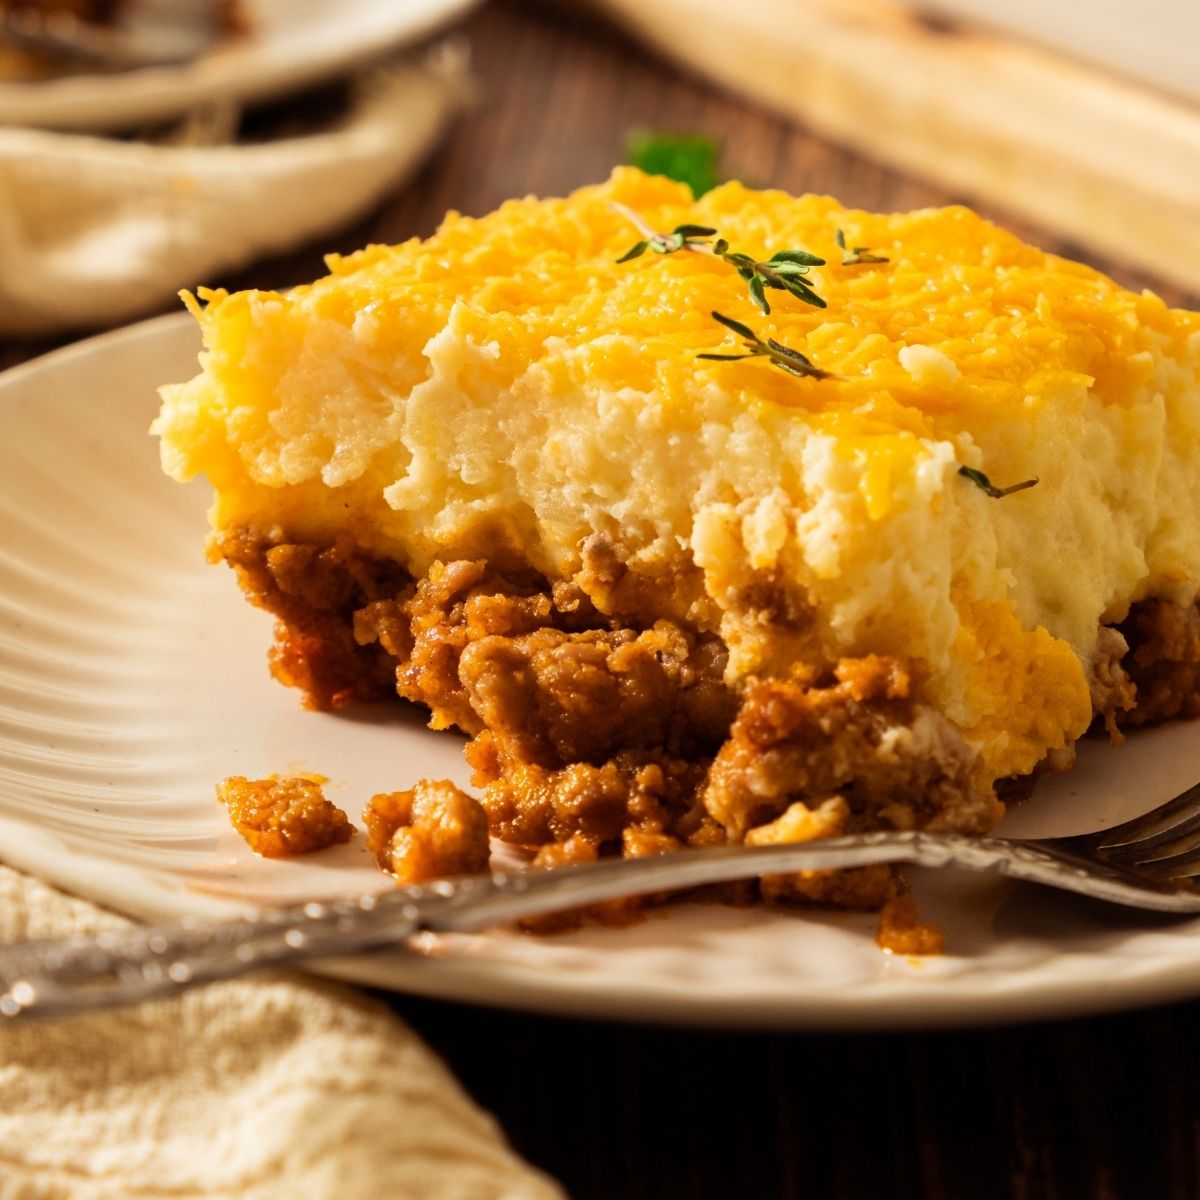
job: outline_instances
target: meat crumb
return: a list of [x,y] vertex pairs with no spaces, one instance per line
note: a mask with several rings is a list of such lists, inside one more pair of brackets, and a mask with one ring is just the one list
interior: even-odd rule
[[[581,907],[562,909],[520,919],[517,925],[526,932],[541,934],[555,934],[575,931],[590,921],[606,926],[623,927],[640,921],[644,915],[644,898],[630,896]],[[563,842],[546,844],[539,849],[532,863],[533,869],[556,869],[597,862],[600,856],[597,844],[579,835],[574,835]],[[652,842],[646,842],[641,854],[661,853],[669,847],[656,848]]]
[[910,893],[902,893],[889,900],[881,911],[876,941],[880,948],[890,953],[904,955],[933,955],[943,953],[944,936],[942,931],[935,926],[920,923],[915,900]]
[[319,781],[303,776],[277,777],[255,780],[233,775],[221,781],[216,788],[217,799],[226,806],[233,827],[254,852],[267,858],[280,858],[311,853],[349,840],[355,832],[345,813],[325,798]]
[[411,884],[431,879],[487,871],[490,852],[487,815],[479,803],[447,780],[421,780],[411,790],[377,794],[370,799],[362,817],[367,829],[367,843],[379,866],[402,883]]

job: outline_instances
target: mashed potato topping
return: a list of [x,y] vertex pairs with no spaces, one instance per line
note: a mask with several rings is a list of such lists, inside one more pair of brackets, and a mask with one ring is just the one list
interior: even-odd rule
[[[1092,718],[1099,632],[1149,596],[1191,605],[1200,579],[1200,316],[1168,309],[1154,294],[1131,294],[1089,268],[1035,250],[962,207],[882,216],[843,208],[831,199],[725,185],[694,202],[686,188],[622,168],[606,183],[558,200],[517,200],[478,220],[451,214],[433,238],[331,258],[329,276],[285,294],[204,292],[191,304],[205,335],[201,374],[166,390],[157,430],[167,471],[182,480],[204,472],[216,488],[213,527],[323,544],[347,537],[364,553],[399,562],[418,579],[436,562],[476,559],[578,585],[600,612],[645,626],[660,618],[725,643],[729,687],[874,653],[920,663],[930,700],[975,750],[987,780],[1028,771],[1079,736]],[[801,246],[829,260],[809,277],[828,304],[821,310],[774,292],[771,316],[761,316],[728,266],[706,255],[682,253],[615,262],[638,236],[609,201],[631,206],[658,230],[686,222],[714,226],[736,246],[759,255]],[[716,363],[696,355],[739,348],[712,313],[716,309],[805,354],[833,378],[793,378],[762,360]],[[1002,485],[1037,477],[1037,486],[997,501],[958,472],[968,465]],[[889,261],[841,266],[838,230]],[[620,564],[619,586],[588,555]]]

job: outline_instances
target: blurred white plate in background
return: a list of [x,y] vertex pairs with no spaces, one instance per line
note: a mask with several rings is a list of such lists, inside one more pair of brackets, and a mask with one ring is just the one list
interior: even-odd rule
[[250,32],[192,63],[181,66],[147,69],[112,75],[75,75],[35,82],[0,82],[0,124],[81,130],[123,129],[142,123],[174,118],[201,104],[217,100],[260,101],[330,78],[354,66],[411,44],[451,24],[476,4],[478,0],[243,0]]

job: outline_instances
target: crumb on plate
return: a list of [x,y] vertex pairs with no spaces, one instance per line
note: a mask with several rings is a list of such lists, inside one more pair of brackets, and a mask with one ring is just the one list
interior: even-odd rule
[[271,859],[306,854],[348,841],[355,832],[345,813],[325,798],[319,781],[306,776],[287,776],[253,780],[239,775],[221,780],[216,789],[217,797],[227,808],[233,827],[255,853]]
[[410,884],[441,877],[479,873],[487,870],[490,851],[487,816],[480,803],[446,780],[421,780],[410,790],[376,794],[369,802],[362,816],[367,829],[367,844],[381,868],[403,883]]
[[935,925],[920,923],[915,900],[910,893],[903,893],[894,897],[885,904],[881,912],[876,941],[880,948],[892,954],[909,955],[935,955],[943,952],[944,934]]

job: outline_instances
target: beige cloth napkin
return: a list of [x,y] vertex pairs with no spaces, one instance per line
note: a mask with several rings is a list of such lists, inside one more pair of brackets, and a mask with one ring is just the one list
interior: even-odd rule
[[[558,1187],[520,1161],[505,1144],[494,1121],[472,1104],[437,1058],[388,1010],[347,990],[288,974],[212,985],[173,999],[118,1012],[0,1028],[0,1200],[392,1200],[564,1200]],[[97,930],[122,924],[121,919],[0,866],[0,941]]]
[[424,64],[398,67],[363,81],[350,112],[338,128],[261,144],[194,147],[149,144],[24,129],[0,129],[0,335],[27,335],[122,322],[166,302],[181,288],[214,281],[216,273],[301,243],[359,216],[422,162],[463,100],[466,89],[461,62],[444,53]]

